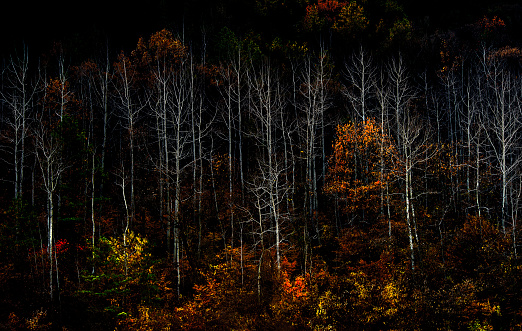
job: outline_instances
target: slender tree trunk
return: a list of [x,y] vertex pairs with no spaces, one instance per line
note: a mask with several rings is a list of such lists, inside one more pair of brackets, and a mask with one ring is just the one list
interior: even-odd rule
[[181,277],[180,262],[180,232],[179,234],[180,226],[180,220],[179,216],[181,186],[180,169],[180,165],[179,156],[175,160],[175,186],[174,209],[174,220],[173,229],[174,231],[173,235],[174,243],[173,248],[174,264],[176,269],[177,277],[177,282],[176,284],[177,294],[179,298],[180,292]]
[[131,216],[130,214],[129,207],[127,199],[126,186],[126,181],[125,170],[122,163],[121,176],[121,184],[120,184],[122,191],[122,196],[124,204],[125,210],[125,223],[123,231],[124,253],[124,262],[125,278],[128,274],[128,260],[127,239],[127,235],[129,230],[130,224],[130,220]]
[[475,166],[476,170],[475,189],[475,198],[477,207],[477,211],[479,218],[481,218],[481,214],[480,195],[480,177],[481,179],[480,172],[480,148],[478,142],[476,145],[476,153]]
[[54,289],[53,288],[53,254],[55,253],[54,246],[54,207],[53,196],[52,192],[47,194],[48,214],[48,243],[49,265],[49,290],[51,301],[53,300]]
[[[105,160],[107,144],[108,117],[109,117],[108,97],[109,91],[108,93],[109,85],[109,60],[107,54],[107,64],[105,70],[103,74],[102,87],[102,96],[103,118],[103,135],[101,157],[101,173],[104,174],[105,170]],[[100,195],[103,195],[103,179],[100,183]]]
[[242,106],[243,102],[242,98],[241,77],[242,68],[241,65],[241,54],[240,49],[238,55],[238,60],[236,72],[236,76],[237,80],[236,85],[237,107],[238,107],[237,111],[238,121],[238,136],[239,142],[238,140],[239,158],[239,170],[240,174],[241,188],[242,201],[244,204],[244,193],[245,187],[244,180],[243,157],[243,144],[242,115]]
[[410,176],[409,162],[406,156],[405,177],[405,197],[406,219],[407,225],[410,250],[411,266],[412,270],[416,269],[415,268],[414,248],[412,228],[411,212],[410,189],[411,184],[410,181],[411,180]]
[[94,206],[95,196],[95,154],[93,149],[92,156],[91,181],[91,212],[92,234],[91,242],[92,256],[93,262],[92,269],[92,273],[93,275],[95,271],[94,259],[95,238],[96,229],[95,216]]
[[232,250],[234,246],[234,221],[233,198],[233,184],[232,161],[233,148],[232,145],[232,128],[233,124],[232,111],[232,87],[230,83],[228,86],[228,99],[227,103],[228,113],[227,111],[228,117],[228,181],[229,190],[228,203],[230,222],[231,235],[230,239],[230,243]]

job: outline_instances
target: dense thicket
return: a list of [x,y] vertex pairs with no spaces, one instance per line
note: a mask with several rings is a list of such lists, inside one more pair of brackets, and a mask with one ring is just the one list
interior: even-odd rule
[[[0,248],[0,325],[5,329],[338,329],[454,329],[463,330],[518,329],[522,323],[518,213],[522,207],[521,146],[522,85],[520,79],[522,52],[510,32],[514,25],[496,16],[486,16],[457,30],[422,38],[399,4],[334,1],[268,3],[242,4],[255,18],[288,16],[288,22],[277,21],[273,31],[237,33],[236,28],[255,23],[240,22],[230,28],[219,28],[195,41],[165,29],[139,39],[133,50],[115,53],[104,45],[89,59],[59,43],[39,58],[24,47],[5,59],[2,66],[0,136],[1,181]],[[297,37],[272,32],[293,21]]]

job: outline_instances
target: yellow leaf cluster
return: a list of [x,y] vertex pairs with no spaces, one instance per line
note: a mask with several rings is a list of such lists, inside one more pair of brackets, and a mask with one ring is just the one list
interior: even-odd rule
[[148,239],[136,235],[133,231],[129,231],[124,242],[123,238],[106,238],[102,239],[110,248],[110,252],[107,258],[107,262],[114,262],[117,268],[123,271],[126,263],[128,271],[130,271],[141,266],[144,260],[150,256],[150,254],[145,252],[145,249],[148,243]]

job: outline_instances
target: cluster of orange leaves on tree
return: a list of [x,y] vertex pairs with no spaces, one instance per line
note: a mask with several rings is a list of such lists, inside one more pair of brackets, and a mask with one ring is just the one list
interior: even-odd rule
[[358,4],[354,1],[320,0],[315,4],[311,4],[307,6],[304,21],[304,25],[307,30],[312,31],[316,29],[320,30],[325,27],[331,27],[334,31],[353,36],[356,33],[363,30],[368,26],[369,22],[364,13],[363,7]]
[[139,39],[136,50],[133,51],[132,55],[138,59],[140,59],[142,65],[149,65],[155,61],[165,61],[168,65],[179,64],[188,54],[187,46],[184,45],[181,40],[175,38],[171,32],[165,29],[152,34],[148,42],[148,43],[142,38]]
[[506,25],[503,19],[499,18],[498,16],[494,16],[491,18],[485,15],[484,14],[483,18],[478,20],[471,26],[475,35],[477,39],[488,44],[495,43],[495,40],[503,39],[502,33],[505,31]]
[[496,16],[495,16],[491,19],[490,19],[485,16],[484,17],[479,23],[484,28],[485,32],[491,32],[495,30],[496,29],[503,28],[506,26],[504,21],[498,17]]
[[324,192],[336,195],[345,202],[344,212],[351,213],[361,210],[376,212],[379,205],[380,193],[391,176],[390,168],[395,163],[391,161],[396,151],[388,136],[374,119],[369,119],[361,123],[350,123],[337,126],[337,133],[333,148],[333,154],[330,162],[327,180]]
[[70,84],[67,80],[63,81],[58,78],[51,78],[45,87],[45,95],[42,101],[46,109],[52,113],[54,117],[58,116],[69,115],[81,109],[81,102],[76,97],[70,86]]

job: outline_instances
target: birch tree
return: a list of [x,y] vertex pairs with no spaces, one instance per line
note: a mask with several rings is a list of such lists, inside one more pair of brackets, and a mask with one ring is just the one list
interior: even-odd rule
[[284,107],[284,103],[282,87],[277,74],[267,60],[259,67],[259,72],[251,70],[248,82],[252,91],[251,113],[257,124],[257,131],[254,136],[259,146],[259,156],[257,162],[259,171],[255,186],[255,191],[262,195],[257,206],[263,210],[267,209],[270,221],[273,225],[272,231],[275,237],[276,264],[279,271],[281,267],[281,251],[280,246],[282,239],[281,225],[285,215],[281,214],[280,205],[284,199],[288,189],[286,183],[282,183],[280,176],[287,169],[283,169],[277,150],[280,138],[278,134],[280,114]]
[[129,144],[129,152],[130,164],[129,168],[130,176],[130,197],[129,206],[131,218],[131,224],[133,223],[135,215],[135,152],[136,126],[140,112],[143,107],[139,100],[137,95],[136,76],[136,69],[130,58],[121,53],[118,58],[118,61],[115,65],[115,92],[122,126],[128,134]]
[[419,243],[415,213],[414,201],[416,200],[416,195],[413,190],[415,183],[419,181],[414,175],[414,171],[415,167],[431,158],[433,154],[429,149],[429,140],[431,135],[429,127],[412,108],[411,102],[415,96],[413,88],[410,84],[410,78],[401,55],[398,58],[393,60],[388,68],[390,89],[390,107],[394,110],[395,136],[397,148],[398,166],[403,169],[398,169],[398,174],[401,180],[404,184],[403,189],[404,215],[407,227],[410,250],[411,268],[415,269],[415,253],[414,245]]
[[17,58],[11,58],[3,72],[4,84],[4,88],[1,94],[2,101],[9,112],[4,119],[10,132],[6,137],[10,145],[8,147],[12,156],[12,165],[14,169],[14,199],[20,198],[23,191],[24,173],[24,169],[26,157],[26,140],[31,108],[38,90],[38,80],[31,82],[29,70],[29,56],[27,47],[24,47],[21,56]]
[[188,165],[186,160],[190,152],[191,134],[190,117],[191,104],[190,77],[191,72],[189,55],[180,59],[179,67],[177,71],[172,73],[173,77],[170,86],[172,95],[169,101],[168,114],[169,125],[171,128],[171,133],[169,136],[169,151],[174,164],[167,169],[174,186],[174,199],[172,208],[173,220],[173,261],[177,271],[177,293],[180,294],[181,276],[181,271],[180,266],[181,260],[180,231],[181,227],[180,220],[181,213],[180,206],[182,200],[181,187],[184,172]]
[[[304,160],[305,166],[305,196],[303,209],[305,212],[306,218],[315,229],[316,234],[319,234],[318,226],[313,219],[314,212],[318,209],[318,171],[324,180],[325,174],[324,166],[325,164],[324,141],[325,113],[329,106],[329,100],[328,85],[331,79],[331,70],[327,53],[321,50],[316,59],[309,55],[305,60],[303,67],[299,92],[301,101],[297,106],[300,111],[300,115],[299,132],[301,144],[301,156]],[[321,157],[322,168],[320,170],[316,169],[316,158]],[[305,225],[305,233],[308,231]]]
[[239,103],[241,102],[240,97],[240,89],[237,90],[235,86],[237,82],[234,70],[231,66],[223,66],[220,73],[221,77],[220,88],[222,111],[220,112],[221,116],[221,121],[225,124],[226,130],[225,140],[227,144],[228,154],[228,210],[230,221],[230,244],[233,249],[234,245],[234,205],[233,182],[234,175],[233,170],[234,152],[235,148],[234,140],[236,128],[239,124],[237,118],[241,116],[235,109],[240,108]]
[[153,87],[149,91],[149,96],[148,98],[155,121],[154,129],[156,134],[158,157],[152,160],[159,174],[158,182],[159,190],[159,214],[161,218],[167,218],[167,224],[166,236],[167,240],[167,251],[170,255],[171,233],[171,222],[170,217],[172,204],[171,203],[171,184],[169,173],[171,166],[171,154],[169,148],[170,135],[172,131],[172,124],[170,116],[172,106],[173,88],[173,81],[179,69],[179,62],[185,55],[185,48],[179,40],[173,38],[172,34],[165,29],[151,36],[147,49],[142,50],[144,60],[149,62],[149,70]]
[[372,109],[370,102],[373,93],[374,87],[376,69],[374,65],[372,57],[362,46],[351,56],[351,61],[345,63],[345,72],[344,76],[347,82],[346,88],[343,92],[348,99],[358,118],[365,122],[369,115]]
[[504,66],[502,62],[497,59],[483,57],[483,62],[484,74],[488,77],[487,82],[490,93],[488,100],[488,116],[484,118],[489,122],[484,124],[487,128],[486,132],[489,143],[496,161],[501,179],[501,207],[500,222],[503,233],[506,233],[507,216],[509,215],[509,190],[515,179],[519,165],[522,160],[518,151],[519,147],[520,131],[520,111],[518,93],[513,75]]
[[59,278],[57,267],[57,261],[55,249],[55,198],[62,173],[65,171],[66,167],[62,155],[62,144],[56,132],[53,132],[51,123],[41,115],[38,119],[38,124],[35,129],[35,139],[36,155],[41,172],[44,191],[46,195],[46,207],[47,251],[49,258],[49,293],[52,300],[55,290],[55,285],[54,280],[56,280],[56,285],[59,290]]
[[379,181],[385,184],[381,186],[380,199],[380,211],[381,215],[384,215],[385,195],[386,197],[386,213],[388,221],[388,235],[391,240],[392,234],[392,229],[390,203],[390,194],[389,190],[390,184],[389,180],[391,169],[387,168],[385,156],[387,152],[387,146],[390,145],[389,140],[391,135],[390,128],[389,100],[391,87],[388,83],[384,71],[381,69],[378,79],[376,79],[375,88],[376,86],[375,93],[378,106],[379,114],[378,118],[380,130],[379,149],[379,160],[380,170]]

